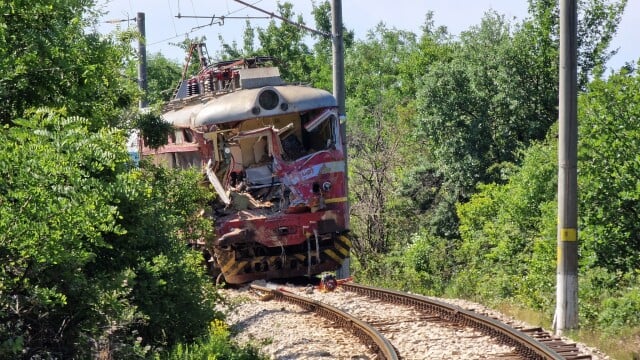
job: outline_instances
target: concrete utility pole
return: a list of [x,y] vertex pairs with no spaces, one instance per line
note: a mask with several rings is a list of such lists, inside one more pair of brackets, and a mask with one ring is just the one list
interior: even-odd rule
[[[333,94],[337,101],[339,117],[341,124],[341,139],[343,144],[346,144],[346,129],[347,125],[346,120],[344,67],[343,21],[342,23],[342,5],[341,0],[331,0],[332,26],[332,46],[333,68]],[[343,264],[336,274],[338,278],[347,278],[350,274],[350,258],[346,257]],[[347,147],[344,145],[345,167],[345,184],[348,189]],[[347,229],[350,227],[349,220],[349,203],[347,199],[346,206],[347,221],[346,225]]]
[[577,47],[576,43],[577,23],[577,7],[576,0],[560,0],[560,45],[559,100],[558,189],[557,272],[556,310],[554,320],[554,328],[557,335],[561,335],[565,329],[575,329],[578,325],[578,245],[577,222],[577,117]]
[[346,116],[345,103],[345,92],[344,69],[344,56],[343,33],[342,10],[341,0],[332,0],[331,4],[332,18],[332,35],[333,69],[333,92],[338,104],[339,116]]
[[138,81],[139,87],[142,91],[143,95],[139,103],[139,108],[145,108],[149,105],[146,98],[147,96],[147,67],[146,46],[145,17],[145,13],[141,12],[137,13],[136,21],[139,33],[140,33],[140,38],[138,42],[138,54],[139,58],[138,67]]

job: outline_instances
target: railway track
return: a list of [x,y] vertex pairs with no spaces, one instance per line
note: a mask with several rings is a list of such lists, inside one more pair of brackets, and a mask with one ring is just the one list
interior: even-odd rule
[[[489,353],[477,355],[477,358],[528,359],[591,359],[591,355],[581,355],[575,344],[569,344],[554,338],[539,328],[513,328],[487,316],[450,304],[420,296],[349,283],[340,285],[340,291],[334,293],[326,293],[321,296],[322,301],[305,296],[298,295],[285,289],[275,289],[252,285],[253,289],[262,293],[268,293],[270,297],[280,301],[286,301],[330,320],[334,326],[344,328],[358,338],[379,359],[407,359],[432,358],[434,354],[428,355],[418,355],[416,349],[432,347],[433,343],[444,339],[428,339],[424,342],[417,340],[419,332],[415,333],[413,339],[399,336],[397,332],[408,332],[399,323],[414,324],[424,323],[424,328],[433,332],[436,327],[449,329],[450,333],[448,341],[455,343],[441,346],[463,346],[456,342],[455,335],[485,344],[490,341],[505,345],[501,347],[493,347]],[[340,305],[345,300],[337,300],[335,305],[326,304],[340,292],[351,293],[346,297],[363,296],[369,298],[371,302],[380,302],[374,307],[380,309],[379,315],[369,310],[367,314],[357,314],[357,303],[348,313],[338,308],[349,308],[349,305]],[[388,316],[385,306],[397,306],[404,307],[411,312],[402,319],[402,314],[395,319]],[[407,341],[415,343],[413,348],[404,346]],[[466,358],[465,354],[453,351],[460,358]],[[445,354],[439,358],[448,358]],[[363,302],[360,298],[356,302]]]
[[348,330],[361,340],[367,346],[381,359],[397,360],[398,358],[396,351],[388,340],[384,337],[373,327],[367,323],[357,318],[330,305],[311,299],[291,293],[255,285],[250,286],[256,290],[272,294],[276,300],[283,300],[297,305],[309,311],[312,311],[319,315]]

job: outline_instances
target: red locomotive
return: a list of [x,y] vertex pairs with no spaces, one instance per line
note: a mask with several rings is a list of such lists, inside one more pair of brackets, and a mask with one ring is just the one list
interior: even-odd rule
[[152,156],[155,162],[178,168],[201,166],[218,197],[213,211],[217,238],[206,246],[211,267],[228,283],[243,283],[258,279],[281,278],[317,274],[338,269],[349,254],[351,243],[347,235],[348,227],[345,146],[335,98],[327,91],[306,86],[285,84],[280,78],[278,68],[265,65],[273,59],[258,57],[217,63],[203,68],[196,76],[182,81],[173,100],[168,103],[163,113],[164,119],[172,124],[175,130],[166,146],[156,150],[142,147],[142,156]]

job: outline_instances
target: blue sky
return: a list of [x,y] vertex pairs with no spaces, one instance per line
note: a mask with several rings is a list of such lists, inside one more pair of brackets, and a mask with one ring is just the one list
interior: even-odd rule
[[[104,4],[104,10],[108,12],[102,20],[135,18],[137,12],[144,12],[146,20],[147,50],[150,53],[160,52],[167,57],[182,62],[184,55],[181,50],[169,43],[182,41],[188,32],[191,36],[206,36],[209,53],[213,55],[219,50],[218,34],[228,42],[235,40],[241,43],[245,20],[227,19],[224,25],[216,25],[208,26],[210,19],[179,19],[175,17],[179,13],[184,16],[192,15],[217,16],[266,16],[231,0],[101,0]],[[509,19],[524,19],[527,15],[527,0],[431,0],[427,1],[409,0],[379,1],[363,0],[343,0],[343,20],[347,28],[355,31],[357,38],[364,38],[367,32],[383,21],[388,27],[411,31],[419,34],[427,12],[434,11],[435,26],[445,25],[451,34],[456,35],[474,25],[478,24],[486,11],[493,10]],[[637,61],[640,57],[640,0],[629,0],[628,4],[617,35],[612,44],[613,48],[619,48],[619,52],[608,65],[613,68],[618,68],[626,62]],[[313,27],[313,19],[310,13],[312,0],[290,0],[294,5],[294,11],[303,15],[305,22]],[[270,12],[277,12],[276,0],[247,0],[245,1]],[[270,19],[252,19],[253,27],[265,27]],[[116,25],[101,23],[99,30],[103,32],[110,32]],[[123,22],[120,26],[136,26],[134,22]]]

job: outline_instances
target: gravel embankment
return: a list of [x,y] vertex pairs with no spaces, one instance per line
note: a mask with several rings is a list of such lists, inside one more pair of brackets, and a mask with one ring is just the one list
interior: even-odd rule
[[[229,322],[239,332],[235,339],[242,343],[250,342],[262,349],[263,353],[274,359],[372,359],[376,357],[355,336],[344,330],[337,328],[325,319],[291,304],[262,298],[247,287],[223,291],[233,304],[229,309]],[[503,345],[475,330],[446,322],[402,305],[389,304],[338,289],[334,292],[325,293],[313,288],[287,285],[285,289],[298,295],[306,296],[332,305],[370,323],[392,342],[402,359],[459,359],[518,358],[511,347]],[[529,326],[476,303],[455,299],[437,299],[496,318],[513,326]],[[607,356],[579,344],[581,352],[592,355],[592,360],[610,360]]]

